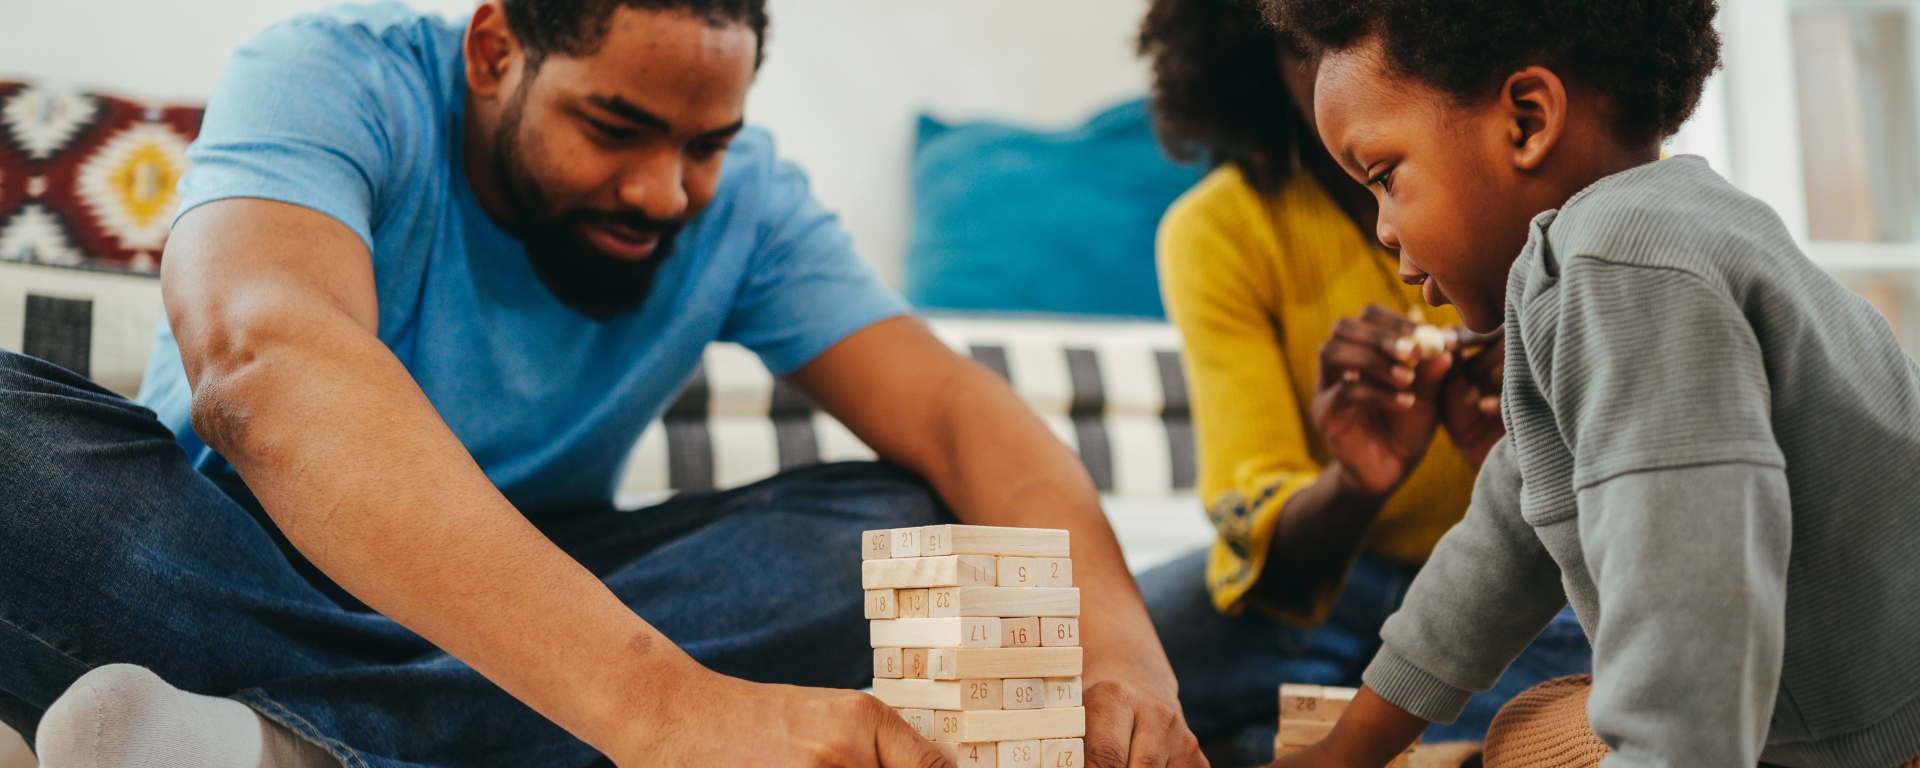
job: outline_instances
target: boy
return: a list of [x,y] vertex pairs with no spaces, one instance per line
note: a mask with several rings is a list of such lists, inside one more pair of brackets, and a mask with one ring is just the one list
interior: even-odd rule
[[1510,436],[1489,455],[1465,519],[1445,537],[1382,632],[1384,647],[1363,677],[1367,685],[1328,739],[1275,765],[1383,766],[1431,721],[1450,721],[1473,690],[1483,690],[1563,604],[1571,602],[1594,646],[1594,677],[1586,712],[1593,731],[1613,749],[1605,766],[1894,766],[1920,753],[1920,488],[1920,366],[1901,352],[1885,320],[1801,255],[1777,215],[1688,156],[1657,162],[1660,142],[1687,118],[1719,56],[1712,0],[1662,2],[1343,0],[1268,0],[1272,17],[1322,56],[1315,94],[1318,130],[1334,156],[1381,201],[1378,234],[1431,304],[1452,303],[1476,332],[1504,325],[1508,341],[1503,408]]

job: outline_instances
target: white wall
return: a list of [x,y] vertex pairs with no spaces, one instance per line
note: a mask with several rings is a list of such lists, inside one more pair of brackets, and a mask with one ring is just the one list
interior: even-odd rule
[[[808,169],[824,202],[842,214],[861,251],[889,280],[897,282],[908,222],[907,170],[916,111],[929,109],[946,118],[994,117],[1044,125],[1068,125],[1107,105],[1145,92],[1145,68],[1133,58],[1131,40],[1146,0],[770,0],[773,29],[769,61],[749,99],[749,119],[773,129],[785,153]],[[162,3],[134,0],[0,0],[0,77],[30,77],[144,98],[202,102],[210,91],[229,51],[264,26],[291,14],[328,5],[327,0],[178,0]],[[456,17],[469,14],[475,0],[407,0],[415,7]]]

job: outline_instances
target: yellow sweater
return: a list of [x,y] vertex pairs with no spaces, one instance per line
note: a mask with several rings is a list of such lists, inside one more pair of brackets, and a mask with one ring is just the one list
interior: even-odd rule
[[[1168,314],[1182,332],[1199,449],[1199,492],[1218,533],[1206,576],[1217,609],[1237,615],[1266,563],[1271,537],[1285,502],[1313,482],[1332,455],[1309,415],[1318,371],[1318,351],[1339,318],[1357,315],[1371,302],[1405,313],[1422,306],[1428,322],[1443,326],[1459,322],[1452,307],[1426,308],[1416,288],[1398,282],[1396,261],[1348,219],[1308,172],[1295,173],[1272,197],[1262,198],[1231,165],[1211,173],[1170,208],[1160,227],[1157,256]],[[1361,545],[1366,552],[1409,565],[1423,564],[1442,535],[1464,515],[1475,476],[1443,431],[1437,435],[1424,461],[1386,504]],[[1292,623],[1317,624],[1331,611],[1345,580],[1309,586],[1310,604],[1257,606]]]

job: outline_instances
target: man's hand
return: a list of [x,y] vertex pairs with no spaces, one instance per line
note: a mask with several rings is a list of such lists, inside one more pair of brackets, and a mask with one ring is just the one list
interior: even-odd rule
[[1086,761],[1089,768],[1142,768],[1167,766],[1171,768],[1203,768],[1209,764],[1202,754],[1196,737],[1188,730],[1177,702],[1161,698],[1143,687],[1124,681],[1106,680],[1088,686],[1083,693],[1087,710]]
[[750,766],[809,768],[952,768],[952,764],[890,708],[872,696],[853,691],[752,683],[708,672],[661,695],[660,719],[643,724],[635,722],[633,737],[606,755],[622,768]]
[[1452,364],[1451,354],[1422,362],[1411,336],[1416,326],[1412,321],[1376,303],[1367,307],[1358,318],[1342,318],[1320,352],[1320,376],[1311,415],[1356,492],[1381,496],[1391,493],[1417,468],[1438,426],[1441,383]]
[[1478,470],[1491,448],[1506,433],[1500,410],[1505,347],[1503,327],[1487,334],[1478,334],[1462,326],[1455,326],[1452,330],[1457,343],[1451,353],[1455,360],[1451,373],[1446,378],[1442,403],[1442,423],[1455,445],[1474,469]]

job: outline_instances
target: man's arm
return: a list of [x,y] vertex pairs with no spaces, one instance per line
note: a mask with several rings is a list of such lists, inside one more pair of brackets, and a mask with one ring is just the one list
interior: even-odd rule
[[963,522],[970,524],[1057,528],[1070,530],[1076,583],[1083,588],[1082,644],[1088,649],[1085,671],[1089,757],[1098,766],[1205,765],[1180,713],[1175,679],[1091,482],[1082,465],[996,374],[946,348],[917,318],[901,317],[882,321],[853,334],[789,376],[790,380],[886,458],[926,478]]
[[350,593],[467,663],[522,701],[625,766],[746,764],[875,765],[926,767],[944,763],[878,701],[857,693],[750,684],[705,670],[616,599],[595,577],[548,541],[495,489],[399,362],[376,337],[378,314],[371,260],[362,241],[338,221],[305,208],[252,198],[203,204],[184,215],[173,229],[163,266],[163,294],[194,396],[193,426],[203,440],[231,461],[293,544]]

